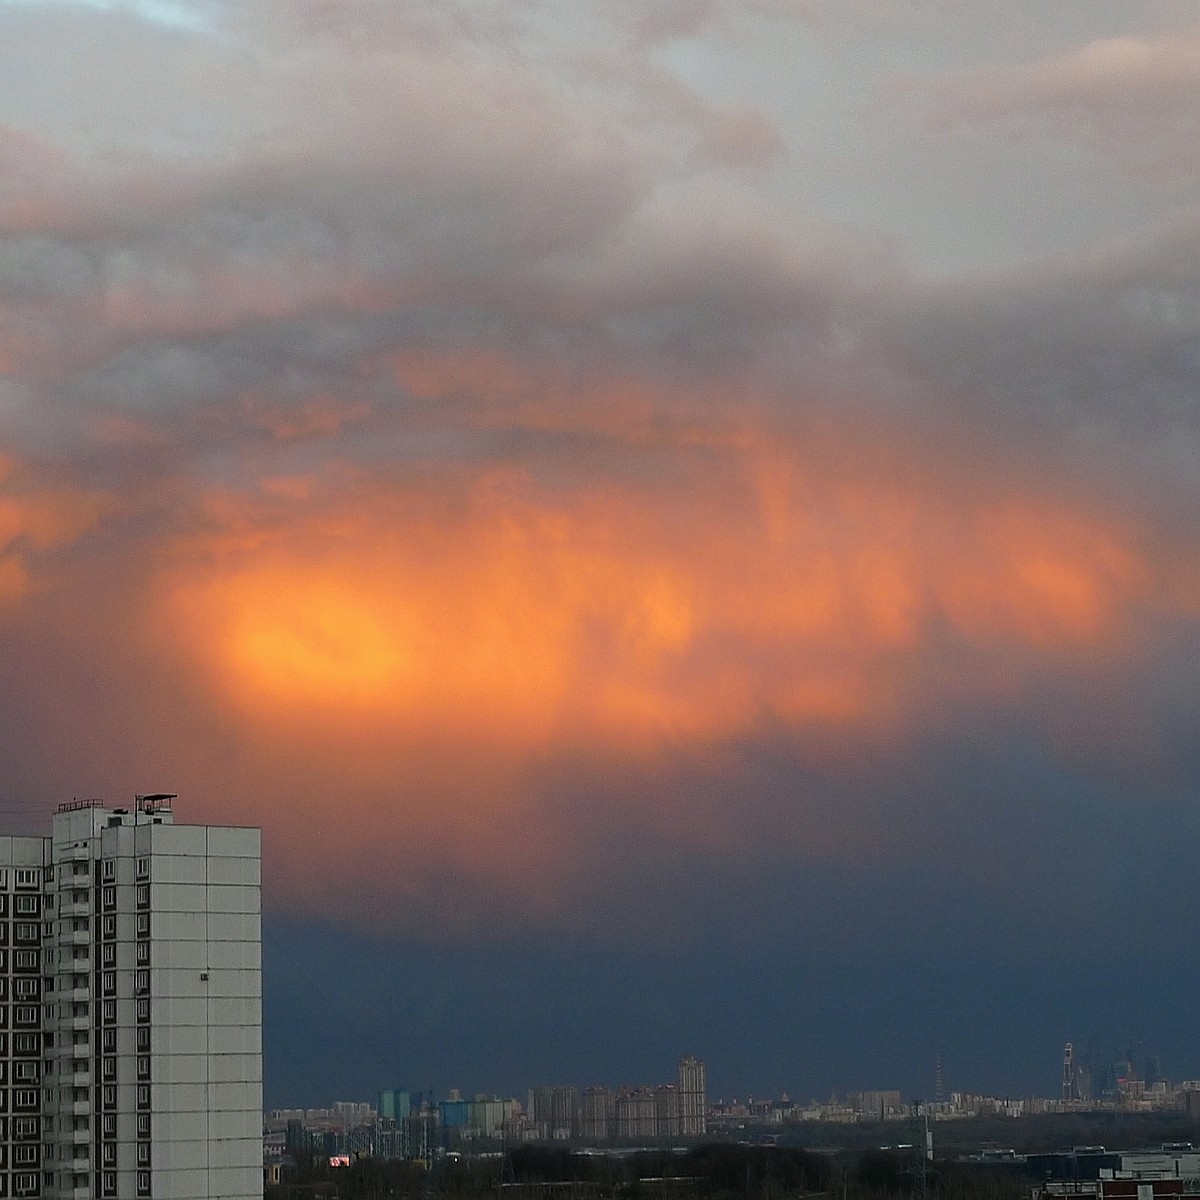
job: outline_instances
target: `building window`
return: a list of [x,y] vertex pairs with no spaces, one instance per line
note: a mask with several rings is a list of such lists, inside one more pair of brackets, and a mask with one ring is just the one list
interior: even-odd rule
[[0,888],[7,889],[8,885],[8,868],[0,868]]
[[49,865],[44,868],[43,873],[43,878],[45,883],[53,883],[55,876],[55,869],[53,865]]
[[150,1196],[150,1171],[137,1171],[137,1193],[139,1197]]
[[137,1084],[136,1100],[137,1108],[147,1110],[150,1108],[150,1085],[145,1083]]
[[150,1028],[146,1026],[137,1027],[136,1034],[136,1047],[139,1052],[148,1053],[150,1049]]
[[116,1060],[115,1056],[108,1056],[103,1058],[102,1069],[104,1080],[116,1080]]
[[103,1192],[106,1197],[115,1197],[117,1184],[116,1181],[116,1173],[111,1171],[106,1171],[103,1175]]
[[105,1114],[102,1118],[102,1133],[105,1138],[115,1138],[116,1134],[116,1117],[112,1114]]
[[115,965],[115,943],[102,943],[102,965],[110,967]]
[[28,942],[37,942],[39,939],[39,925],[35,922],[19,922],[14,925],[14,940]]
[[37,1025],[39,1020],[39,1011],[37,1006],[16,1006],[14,1009],[14,1024],[30,1026]]
[[102,1003],[102,1019],[104,1023],[109,1024],[115,1023],[116,1019],[116,1004],[115,1000],[104,1000]]
[[105,1166],[115,1166],[116,1162],[116,1143],[108,1142],[103,1144],[102,1149],[102,1161]]
[[105,1053],[111,1053],[115,1054],[116,1048],[116,1029],[104,1029],[102,1032],[102,1051]]
[[104,995],[109,996],[115,995],[116,987],[116,975],[115,971],[105,971],[102,975],[102,990]]
[[136,928],[137,936],[142,937],[148,936],[150,932],[150,914],[147,912],[139,912],[136,917]]
[[37,915],[40,911],[40,897],[32,894],[24,894],[16,896],[14,904],[14,912],[18,915]]
[[15,1117],[13,1123],[14,1137],[18,1139],[37,1138],[39,1131],[39,1123],[37,1117]]
[[16,950],[14,953],[14,965],[16,970],[35,969],[38,967],[38,952],[34,950]]
[[115,860],[109,859],[103,859],[101,867],[101,877],[104,882],[110,882],[115,881],[116,875],[116,865]]
[[148,907],[150,902],[150,888],[148,883],[137,884],[136,891],[136,903],[138,907]]
[[13,1147],[13,1162],[15,1166],[33,1166],[38,1165],[40,1147],[36,1144],[19,1144]]
[[150,961],[150,945],[148,941],[139,941],[136,947],[136,962],[140,965],[147,965]]
[[116,887],[109,885],[102,888],[102,901],[103,907],[107,910],[115,909],[116,905]]
[[141,997],[136,1000],[136,1020],[139,1022],[147,1022],[150,1018],[150,1002],[148,997]]
[[149,1139],[151,1126],[151,1118],[149,1113],[139,1113],[137,1116],[137,1138]]
[[150,1167],[150,1144],[147,1142],[139,1142],[137,1146],[137,1165],[140,1167]]
[[35,1089],[17,1089],[13,1091],[13,1101],[14,1109],[37,1109],[39,1092]]
[[149,971],[145,969],[140,969],[135,972],[135,991],[139,994],[144,994],[149,992],[150,983],[149,976]]
[[116,1105],[117,1088],[113,1085],[105,1085],[102,1090],[102,1103],[105,1108],[115,1109]]
[[39,1065],[36,1059],[18,1060],[14,1065],[14,1077],[16,1081],[37,1083],[39,1074]]
[[37,1034],[25,1033],[18,1033],[14,1035],[14,1053],[21,1054],[36,1053],[39,1049],[39,1039]]
[[136,878],[139,880],[148,880],[150,876],[150,861],[148,857],[142,857],[137,859],[136,864]]
[[148,1080],[150,1077],[150,1055],[138,1055],[136,1064],[137,1078],[140,1080]]
[[36,1195],[39,1189],[39,1177],[37,1173],[21,1173],[13,1175],[13,1185],[14,1195],[19,1197]]
[[17,868],[15,871],[15,886],[18,888],[24,888],[37,887],[39,883],[40,870],[35,868]]

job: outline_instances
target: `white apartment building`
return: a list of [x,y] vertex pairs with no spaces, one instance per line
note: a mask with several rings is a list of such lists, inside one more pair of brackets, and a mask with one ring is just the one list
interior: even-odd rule
[[59,806],[50,838],[0,837],[0,1200],[22,1196],[84,1200],[154,1198],[161,1200],[257,1200],[262,1194],[260,830],[174,824],[170,794],[138,796],[132,811],[86,801]]

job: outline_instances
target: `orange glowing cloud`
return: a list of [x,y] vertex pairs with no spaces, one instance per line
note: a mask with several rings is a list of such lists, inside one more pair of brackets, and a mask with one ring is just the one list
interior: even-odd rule
[[33,587],[32,559],[45,552],[73,541],[95,522],[103,508],[102,499],[71,488],[47,486],[36,481],[12,459],[0,454],[0,604],[22,599]]
[[[550,493],[519,473],[483,473],[449,496],[359,478],[349,481],[268,482],[256,501],[224,497],[210,510],[220,528],[202,543],[187,543],[165,582],[175,627],[227,700],[257,718],[279,722],[325,717],[410,735],[522,746],[582,742],[713,741],[745,733],[762,722],[884,731],[903,725],[921,705],[912,681],[940,638],[986,655],[1000,646],[1067,656],[1104,654],[1150,589],[1153,570],[1132,528],[1061,502],[996,495],[966,509],[929,482],[875,483],[808,464],[797,449],[742,435],[726,440],[719,483],[693,472],[668,489],[613,485]],[[990,687],[985,671],[972,686]]]

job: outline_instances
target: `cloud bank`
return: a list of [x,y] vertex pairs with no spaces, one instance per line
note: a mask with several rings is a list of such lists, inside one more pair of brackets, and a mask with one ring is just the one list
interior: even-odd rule
[[[1197,707],[1176,670],[1197,657],[1200,562],[1196,525],[1198,274],[1190,123],[1159,119],[1188,89],[1196,31],[1171,5],[1095,5],[1090,29],[1051,14],[987,58],[953,6],[761,5],[342,4],[275,0],[252,7],[198,3],[182,21],[145,9],[0,4],[0,643],[10,666],[0,687],[10,806],[161,785],[184,793],[190,815],[259,821],[267,831],[269,904],[368,925],[385,906],[395,929],[635,929],[644,936],[689,936],[712,917],[711,898],[666,887],[650,920],[624,893],[697,863],[738,888],[778,868],[902,870],[939,859],[1000,898],[1040,877],[1041,860],[975,871],[1001,824],[1035,828],[1021,802],[988,778],[989,762],[1037,761],[1042,804],[1068,818],[1083,804],[1139,813],[1170,805],[1198,781],[1185,734]],[[780,75],[779,52],[829,67],[852,45],[876,47],[855,70]],[[798,114],[825,140],[820,163],[800,152]],[[929,225],[960,243],[954,269],[929,248]],[[914,841],[905,824],[935,814],[939,834]],[[919,212],[904,205],[898,179],[925,192]],[[718,65],[733,54],[744,71],[736,90]],[[1092,194],[1103,170],[1121,174],[1112,194]]]

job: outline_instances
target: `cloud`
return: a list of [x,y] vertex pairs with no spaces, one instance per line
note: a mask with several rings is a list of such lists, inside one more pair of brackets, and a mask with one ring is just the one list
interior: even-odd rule
[[[1044,791],[1057,814],[1142,772],[1156,805],[1190,773],[1177,733],[1193,711],[1162,663],[1192,661],[1197,611],[1194,217],[1183,211],[1030,260],[953,275],[931,270],[906,239],[875,150],[906,156],[912,127],[854,101],[873,135],[816,163],[794,152],[794,75],[775,78],[761,32],[841,20],[819,6],[751,6],[758,16],[703,4],[597,6],[282,2],[207,7],[204,22],[172,25],[86,9],[0,11],[0,366],[10,459],[0,489],[0,637],[14,665],[0,691],[15,787],[83,793],[151,777],[190,795],[203,816],[262,821],[269,833],[271,902],[371,922],[385,896],[398,923],[463,932],[506,923],[593,929],[606,895],[657,877],[660,935],[711,911],[686,883],[694,859],[736,888],[758,873],[839,863],[869,870],[927,861],[909,818],[933,812],[944,851],[968,858],[1021,808],[985,779],[997,762]],[[1007,121],[1048,120],[1062,137],[1076,105],[1157,113],[1152,64],[1096,39],[1029,65],[929,69],[906,97],[1005,164]],[[954,7],[855,5],[839,28],[897,38],[896,14],[945,31]],[[876,212],[821,201],[807,181],[838,157],[853,162]],[[705,56],[717,46],[763,65],[761,92],[733,96]],[[1188,51],[1156,27],[1133,38],[1164,60],[1185,91]],[[1016,833],[986,884],[1007,897],[1019,872]],[[30,105],[29,61],[44,61],[52,104]],[[953,139],[935,163],[960,188]]]
[[[649,468],[577,483],[497,469],[393,474],[345,464],[304,477],[264,478],[256,488],[209,489],[139,570],[138,638],[170,677],[188,681],[189,703],[230,732],[236,771],[208,764],[198,776],[207,812],[262,821],[272,844],[274,903],[327,906],[358,922],[364,910],[337,882],[349,870],[395,900],[400,924],[427,919],[441,880],[455,880],[455,905],[437,918],[446,929],[477,930],[480,922],[587,923],[585,900],[640,863],[639,842],[653,855],[723,854],[729,860],[892,861],[912,848],[881,836],[897,820],[895,787],[911,787],[912,755],[930,738],[960,739],[979,722],[1010,720],[1041,696],[1048,675],[1077,709],[1102,677],[1119,678],[1146,655],[1162,612],[1187,622],[1179,564],[1195,557],[1186,545],[1167,553],[1139,523],[1049,486],[1036,496],[1013,490],[996,462],[965,492],[959,463],[831,436],[788,442],[754,431],[683,430],[651,439],[627,421],[616,442]],[[784,744],[797,789],[790,795],[744,789],[746,747]],[[1061,737],[1050,708],[1028,715],[1050,744]],[[319,848],[330,874],[317,886],[308,867]],[[683,781],[709,777],[709,792]]]
[[0,606],[7,606],[26,598],[35,587],[45,582],[42,575],[54,551],[70,545],[90,528],[102,516],[104,499],[70,485],[57,485],[40,479],[31,468],[0,452]]
[[1186,132],[1196,119],[1200,78],[1200,29],[1193,25],[1145,35],[1131,34],[1097,39],[1021,63],[989,66],[948,74],[927,84],[931,114],[942,128],[962,123],[1002,125],[1028,136],[1051,134],[1066,141],[1079,142],[1134,171],[1150,171],[1174,179],[1194,176],[1196,161]]

